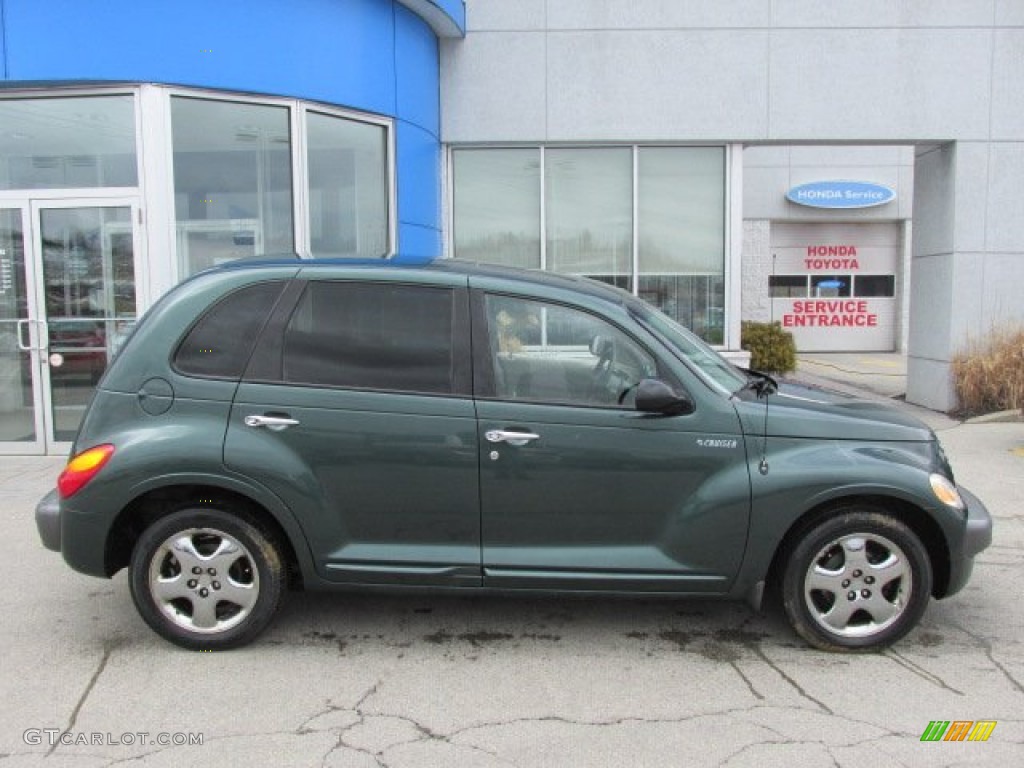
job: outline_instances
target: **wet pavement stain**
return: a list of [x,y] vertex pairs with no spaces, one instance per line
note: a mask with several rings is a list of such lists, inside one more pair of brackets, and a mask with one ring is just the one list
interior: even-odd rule
[[932,648],[944,644],[945,640],[943,636],[937,633],[923,632],[917,637],[917,643],[922,646],[928,648]]
[[688,644],[696,637],[702,636],[697,633],[674,630],[667,630],[659,633],[658,637],[668,642],[675,644],[680,652],[685,652]]
[[726,662],[731,663],[740,659],[741,655],[737,649],[731,645],[710,640],[703,643],[698,649],[698,653],[706,659],[716,662]]
[[463,633],[456,635],[442,629],[432,634],[423,636],[424,641],[438,645],[451,643],[459,641],[468,643],[477,649],[486,645],[498,642],[511,640],[515,638],[511,633],[483,631],[471,633]]

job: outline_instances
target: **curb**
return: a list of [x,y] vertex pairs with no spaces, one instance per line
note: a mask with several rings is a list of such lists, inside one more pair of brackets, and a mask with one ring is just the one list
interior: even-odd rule
[[967,419],[962,423],[969,424],[1007,423],[1024,422],[1024,412],[1016,409],[985,414]]

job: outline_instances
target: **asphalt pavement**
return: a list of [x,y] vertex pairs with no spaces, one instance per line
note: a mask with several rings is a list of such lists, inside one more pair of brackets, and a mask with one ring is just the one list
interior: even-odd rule
[[[920,626],[890,651],[860,655],[829,654],[810,649],[793,634],[777,608],[756,615],[744,604],[693,601],[293,594],[269,631],[248,648],[221,654],[189,653],[163,642],[144,625],[132,607],[124,572],[107,582],[74,573],[39,543],[32,514],[35,501],[51,487],[63,461],[57,458],[0,457],[0,513],[8,555],[0,560],[0,652],[0,766],[326,766],[425,768],[432,766],[757,766],[935,766],[1024,764],[1024,557],[1024,423],[960,424],[935,414],[935,425],[960,481],[985,500],[995,518],[995,543],[979,557],[972,580],[960,595],[930,605]],[[931,721],[996,722],[986,742],[921,742]]]

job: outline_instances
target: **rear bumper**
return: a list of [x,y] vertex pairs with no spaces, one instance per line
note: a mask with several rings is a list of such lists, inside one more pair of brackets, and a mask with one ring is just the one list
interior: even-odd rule
[[967,584],[973,569],[974,557],[990,545],[992,540],[992,521],[991,516],[983,502],[962,486],[957,487],[966,505],[966,519],[964,533],[958,547],[954,547],[950,553],[950,574],[948,586],[943,597],[952,595],[960,591]]
[[57,552],[61,551],[61,521],[58,491],[54,489],[39,501],[36,507],[35,514],[37,529],[42,543],[46,548]]

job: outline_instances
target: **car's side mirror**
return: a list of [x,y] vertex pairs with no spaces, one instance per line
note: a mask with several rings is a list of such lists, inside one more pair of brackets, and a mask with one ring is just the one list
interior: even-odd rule
[[665,415],[684,415],[694,412],[695,405],[692,399],[686,394],[679,394],[667,384],[661,380],[648,378],[641,380],[637,386],[635,401],[636,410],[648,413],[655,413]]

